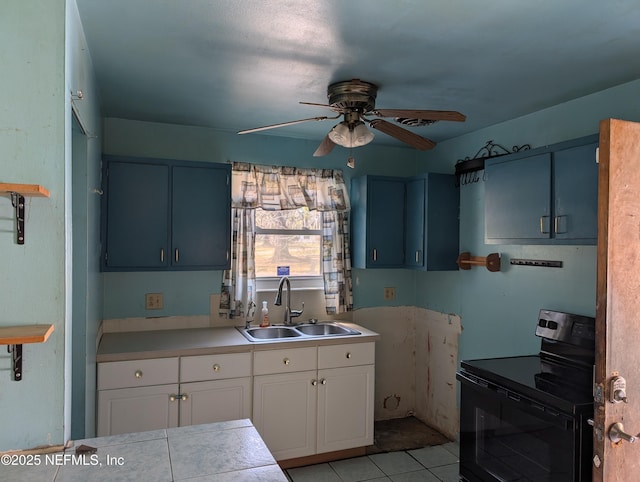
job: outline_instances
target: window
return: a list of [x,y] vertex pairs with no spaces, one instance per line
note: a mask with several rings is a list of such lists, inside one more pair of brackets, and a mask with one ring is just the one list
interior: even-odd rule
[[294,210],[268,211],[256,209],[255,266],[256,270],[256,278],[267,278],[278,277],[286,274],[291,277],[322,277],[322,229],[321,213],[315,210],[311,211],[307,207]]

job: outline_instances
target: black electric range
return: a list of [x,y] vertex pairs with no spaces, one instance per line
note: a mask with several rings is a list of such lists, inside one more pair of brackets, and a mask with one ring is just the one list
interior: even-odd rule
[[535,333],[541,338],[540,354],[522,356],[462,361],[457,377],[461,384],[460,438],[460,476],[463,481],[591,481],[592,430],[587,421],[593,417],[593,369],[595,357],[595,322],[594,318],[548,310],[540,310]]

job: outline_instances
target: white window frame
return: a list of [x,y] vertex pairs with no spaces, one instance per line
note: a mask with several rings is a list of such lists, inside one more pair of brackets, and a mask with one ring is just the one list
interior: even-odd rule
[[[290,276],[292,290],[324,290],[324,285],[323,274],[316,276]],[[316,235],[320,236],[320,265],[321,271],[323,266],[322,259],[322,241],[323,229],[311,230],[268,229],[266,228],[261,228],[256,225],[256,234],[269,235]],[[259,292],[277,292],[280,276],[258,277],[256,273],[256,290]]]

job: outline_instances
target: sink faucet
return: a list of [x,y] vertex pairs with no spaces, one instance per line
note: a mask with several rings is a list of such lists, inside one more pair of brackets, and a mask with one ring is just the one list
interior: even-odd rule
[[304,309],[304,301],[302,304],[302,310],[291,310],[291,287],[289,278],[287,276],[283,276],[279,283],[277,295],[273,305],[280,306],[282,303],[282,293],[284,284],[286,283],[287,298],[285,308],[284,325],[292,325],[291,319],[299,316],[303,313]]

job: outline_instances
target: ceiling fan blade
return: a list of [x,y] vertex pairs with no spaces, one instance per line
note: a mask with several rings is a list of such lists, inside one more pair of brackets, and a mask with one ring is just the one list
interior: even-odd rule
[[332,151],[336,144],[330,139],[327,134],[316,150],[313,154],[314,157],[319,157],[324,156],[328,154]]
[[[322,121],[330,118],[326,116],[318,116],[320,117],[315,117],[303,119],[281,123],[255,128],[239,131],[238,134],[244,134],[262,131],[270,129],[282,127],[312,121]],[[334,119],[338,117],[332,117]]]
[[299,104],[314,106],[319,107],[328,108],[335,111],[336,110],[335,107],[332,106],[328,104],[315,103],[309,102],[299,101]]
[[373,119],[369,124],[371,128],[378,130],[399,140],[419,150],[428,150],[433,148],[436,144],[434,141],[420,136],[387,121],[380,119]]
[[382,117],[395,117],[413,119],[420,119],[438,121],[438,120],[463,122],[466,120],[466,116],[456,111],[423,110],[403,109],[376,109],[372,111],[375,115]]

